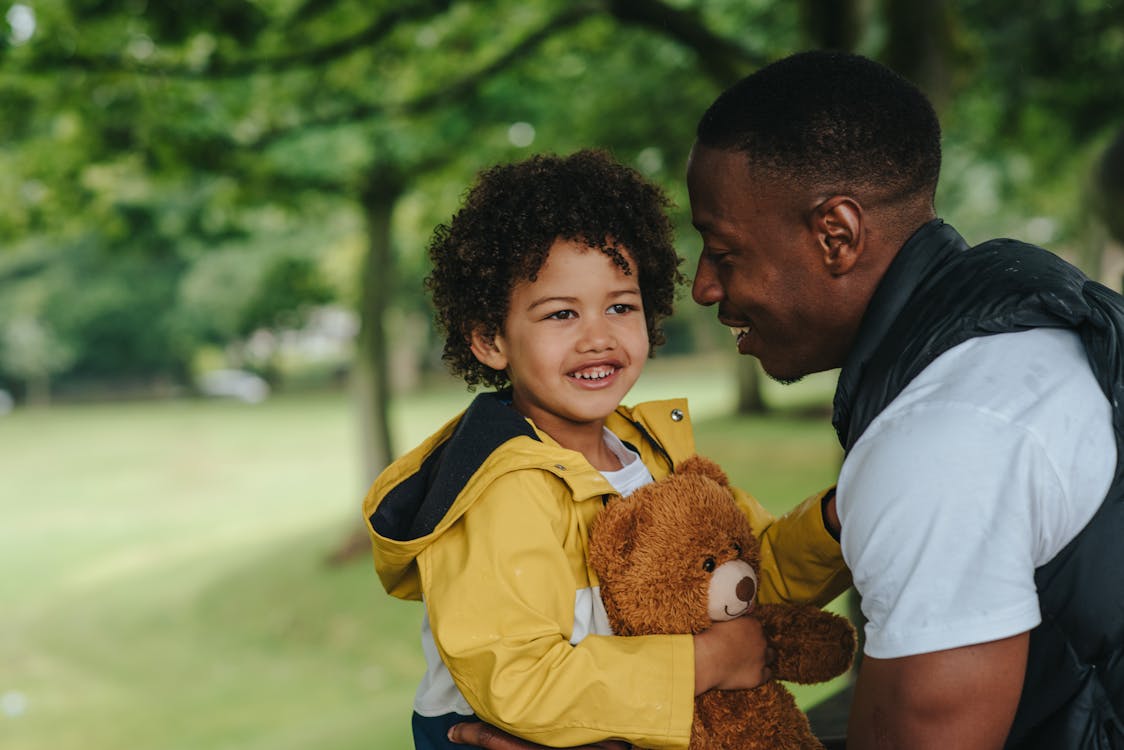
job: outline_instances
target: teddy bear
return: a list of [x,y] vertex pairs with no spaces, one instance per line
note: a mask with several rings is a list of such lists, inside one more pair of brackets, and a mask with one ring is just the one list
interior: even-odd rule
[[855,630],[848,620],[810,605],[766,604],[755,602],[761,546],[735,501],[727,476],[714,462],[696,455],[686,460],[667,478],[640,488],[627,497],[610,500],[591,529],[590,562],[600,581],[600,595],[615,635],[698,634],[715,622],[745,615],[757,617],[776,656],[770,681],[752,690],[712,690],[696,697],[690,750],[823,748],[791,693],[778,679],[806,684],[827,680],[848,670],[855,651]]

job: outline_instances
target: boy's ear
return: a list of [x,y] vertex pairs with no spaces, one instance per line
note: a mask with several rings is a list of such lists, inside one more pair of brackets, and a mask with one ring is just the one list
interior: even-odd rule
[[508,364],[507,358],[497,341],[497,337],[485,334],[481,329],[474,329],[469,337],[470,348],[477,360],[486,366],[498,371],[505,370]]

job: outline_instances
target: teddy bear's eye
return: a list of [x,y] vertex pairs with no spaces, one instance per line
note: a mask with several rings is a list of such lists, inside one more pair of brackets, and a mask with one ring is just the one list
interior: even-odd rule
[[733,544],[733,549],[736,555],[740,556],[742,553],[742,547],[739,543],[735,542]]
[[716,560],[712,557],[707,557],[703,563],[703,569],[707,572],[713,572],[716,567]]

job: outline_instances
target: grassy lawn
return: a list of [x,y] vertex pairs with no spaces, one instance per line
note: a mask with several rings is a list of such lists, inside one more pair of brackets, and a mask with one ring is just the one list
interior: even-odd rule
[[[357,454],[356,421],[344,395],[279,397],[257,407],[225,402],[188,401],[70,406],[14,413],[0,420],[0,653],[0,746],[26,750],[177,749],[400,748],[410,746],[408,720],[413,688],[424,666],[416,636],[419,608],[383,596],[367,558],[341,567],[323,563],[336,544],[358,524],[358,502],[365,489]],[[700,450],[720,460],[737,481],[780,510],[832,481],[839,454],[826,418],[809,421],[728,419],[734,385],[729,367],[656,361],[631,399],[688,394],[699,426]],[[472,397],[459,388],[438,389],[400,400],[394,412],[397,437],[406,448],[446,419]],[[822,379],[786,392],[766,391],[775,402],[823,401],[832,386]],[[823,692],[816,689],[799,694],[807,706]]]

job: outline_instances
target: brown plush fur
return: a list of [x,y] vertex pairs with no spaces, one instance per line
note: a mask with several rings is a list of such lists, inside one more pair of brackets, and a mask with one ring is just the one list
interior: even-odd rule
[[[600,580],[601,596],[615,634],[624,635],[701,632],[711,625],[708,609],[710,575],[705,561],[713,557],[714,566],[739,557],[759,571],[760,545],[734,501],[727,477],[715,463],[697,456],[683,462],[672,476],[639,489],[627,498],[612,500],[599,516],[591,534],[590,561]],[[777,652],[773,680],[755,689],[740,691],[710,691],[696,698],[691,750],[745,749],[780,750],[821,747],[791,694],[777,679],[803,683],[821,682],[848,670],[855,648],[855,631],[847,620],[811,606],[755,605],[750,615],[760,619],[770,644]]]

